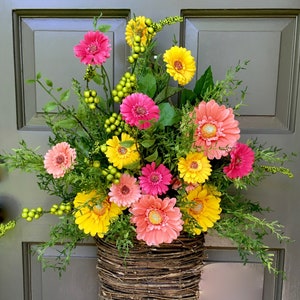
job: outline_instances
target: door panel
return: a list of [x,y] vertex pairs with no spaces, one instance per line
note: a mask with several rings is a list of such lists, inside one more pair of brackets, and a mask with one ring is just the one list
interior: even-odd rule
[[[236,65],[237,61],[250,60],[249,68],[240,75],[248,87],[247,107],[243,108],[240,120],[244,139],[255,137],[268,144],[276,144],[286,152],[299,152],[300,145],[299,104],[299,24],[300,4],[299,0],[278,0],[272,4],[267,0],[244,1],[240,0],[208,1],[188,0],[142,1],[128,0],[125,5],[123,0],[103,1],[55,0],[50,3],[38,1],[3,0],[0,9],[0,97],[1,101],[0,120],[0,151],[17,147],[18,141],[24,138],[31,147],[40,146],[39,152],[44,153],[47,149],[48,132],[41,118],[41,108],[48,99],[36,86],[28,86],[25,82],[39,71],[59,86],[70,88],[70,78],[76,74],[81,77],[82,68],[73,57],[72,48],[87,30],[92,29],[92,18],[103,9],[105,22],[112,25],[109,35],[112,40],[113,52],[108,63],[108,71],[114,85],[126,68],[126,59],[128,52],[123,35],[127,20],[134,14],[148,16],[158,20],[170,15],[183,15],[184,23],[169,27],[158,35],[160,52],[171,45],[175,34],[182,44],[191,50],[197,61],[198,77],[208,65],[212,65],[216,79],[222,79],[227,68]],[[249,196],[274,209],[267,217],[279,220],[286,228],[286,233],[296,241],[287,245],[281,245],[272,240],[268,241],[273,248],[278,265],[284,265],[288,279],[282,282],[280,277],[276,278],[268,274],[254,258],[247,267],[242,266],[235,250],[230,243],[213,236],[207,237],[208,253],[207,266],[201,285],[203,300],[210,300],[212,296],[210,286],[214,286],[221,273],[225,276],[231,271],[231,278],[240,278],[241,282],[238,286],[233,279],[226,295],[214,296],[213,300],[238,299],[244,283],[248,283],[250,300],[298,300],[300,296],[300,263],[297,257],[300,244],[298,212],[300,208],[297,191],[300,164],[298,159],[290,165],[296,179],[291,180],[278,176],[268,178],[256,189],[248,191]],[[16,228],[0,241],[0,299],[27,300],[70,299],[97,299],[97,285],[95,273],[95,249],[92,242],[80,246],[76,251],[70,267],[60,280],[50,271],[42,272],[41,267],[29,251],[34,244],[47,239],[49,226],[55,221],[55,217],[47,216],[34,223],[19,222]],[[15,172],[6,176],[0,176],[0,207],[5,207],[8,218],[17,216],[23,207],[46,206],[52,199],[37,188],[34,176]],[[55,253],[50,250],[49,257],[54,257]]]

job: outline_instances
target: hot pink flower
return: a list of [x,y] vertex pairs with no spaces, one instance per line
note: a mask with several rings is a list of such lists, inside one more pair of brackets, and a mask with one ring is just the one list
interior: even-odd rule
[[81,62],[87,65],[89,64],[94,65],[102,65],[106,60],[106,59],[110,57],[110,50],[111,50],[109,41],[108,37],[101,32],[97,31],[88,31],[84,36],[84,40],[81,40],[79,44],[74,47],[74,52],[76,57],[80,58]]
[[222,105],[217,104],[215,100],[211,100],[208,102],[203,101],[195,108],[196,118],[196,123],[197,127],[195,133],[195,146],[205,153],[206,156],[210,159],[216,158],[219,159],[223,156],[227,156],[229,152],[239,138],[240,134],[239,123],[234,118],[233,110]]
[[171,182],[172,176],[169,169],[167,168],[162,164],[160,164],[156,169],[156,165],[153,161],[151,164],[147,164],[146,166],[142,168],[142,176],[139,177],[140,183],[142,190],[145,194],[155,195],[159,195],[163,194],[168,190],[168,186]]
[[110,191],[108,195],[110,196],[110,201],[113,202],[119,206],[123,206],[127,207],[138,200],[139,199],[141,195],[139,186],[136,182],[136,178],[133,177],[128,174],[123,174],[121,175],[119,183],[115,184],[112,184]]
[[227,176],[228,177],[232,179],[236,178],[240,178],[248,175],[252,172],[253,168],[253,164],[255,159],[255,155],[254,152],[248,145],[240,143],[237,143],[230,153],[231,159],[231,161],[229,165],[224,167],[223,171]]
[[136,225],[137,239],[140,240],[144,240],[149,246],[154,245],[158,245],[162,243],[170,243],[179,236],[183,223],[182,218],[181,220],[182,215],[179,208],[175,206],[176,202],[176,198],[166,198],[163,200],[157,197],[149,195],[142,195],[140,199],[131,206],[130,211],[133,215],[131,221]]
[[135,93],[130,95],[125,98],[120,106],[120,111],[122,115],[125,122],[132,126],[136,126],[140,129],[145,129],[150,128],[151,124],[150,120],[155,121],[159,120],[159,114],[160,112],[158,107],[152,99],[146,95],[141,93]]
[[49,174],[52,174],[54,178],[59,178],[64,176],[67,170],[72,168],[76,158],[76,153],[75,149],[71,148],[69,144],[65,142],[61,142],[52,147],[46,154],[44,157],[44,166],[46,170]]

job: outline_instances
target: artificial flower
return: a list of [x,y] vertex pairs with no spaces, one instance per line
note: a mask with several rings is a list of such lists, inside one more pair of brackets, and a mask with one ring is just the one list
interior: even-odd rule
[[229,166],[225,166],[223,170],[227,177],[231,179],[240,178],[241,178],[250,174],[253,170],[253,165],[255,158],[255,154],[253,150],[247,145],[242,143],[236,143],[235,147],[230,151],[230,155],[231,159]]
[[156,246],[162,243],[170,243],[178,237],[182,229],[183,222],[182,219],[182,215],[179,208],[175,206],[176,202],[175,198],[168,198],[163,199],[150,195],[142,195],[139,201],[135,202],[130,209],[132,216],[131,220],[136,226],[137,239],[145,241],[148,246],[154,245]]
[[119,206],[114,203],[109,202],[107,196],[104,200],[94,191],[90,191],[92,192],[86,193],[82,192],[77,194],[74,200],[75,215],[75,223],[78,225],[79,229],[83,230],[85,234],[89,234],[94,237],[96,235],[101,238],[105,235],[109,229],[111,222],[115,220],[122,212],[122,210]]
[[192,226],[191,232],[198,235],[202,232],[206,232],[210,228],[214,226],[215,222],[219,220],[221,211],[220,204],[221,198],[221,193],[217,191],[215,187],[211,187],[210,185],[205,184],[197,186],[197,187],[189,192],[187,196],[187,200],[190,205],[183,208],[182,209],[190,215],[197,223],[199,227],[194,225],[188,217],[185,222],[187,226]]
[[178,161],[178,167],[180,178],[183,178],[184,181],[188,183],[194,184],[199,183],[203,183],[208,179],[210,175],[212,170],[211,165],[209,161],[203,152],[189,152],[185,158],[181,157]]
[[113,183],[108,194],[110,197],[110,201],[115,203],[119,206],[127,207],[138,200],[139,199],[141,195],[140,188],[135,177],[131,176],[130,175],[125,173],[126,174],[122,174],[118,183]]
[[150,163],[152,164],[147,164],[146,166],[142,168],[141,173],[142,171],[142,176],[139,177],[140,185],[142,190],[145,194],[156,195],[161,195],[167,192],[168,188],[168,186],[171,182],[172,176],[169,169],[162,164],[160,164],[157,168],[155,162]]
[[71,148],[69,144],[65,142],[61,142],[52,147],[45,155],[44,158],[44,166],[47,172],[47,173],[52,174],[54,178],[59,178],[64,176],[67,171],[73,167],[76,157],[76,150],[72,148]]
[[232,108],[226,108],[225,105],[220,105],[213,99],[207,102],[203,101],[195,108],[196,119],[195,120],[197,127],[195,131],[195,145],[198,149],[202,150],[209,159],[219,159],[223,156],[227,156],[231,149],[240,137],[239,123],[235,118]]
[[106,152],[105,152],[107,159],[108,157],[109,162],[119,169],[121,169],[138,161],[140,157],[138,152],[136,146],[134,139],[129,135],[125,133],[122,133],[121,138],[121,142],[117,136],[114,136],[106,142],[107,146],[108,146]]
[[191,51],[182,47],[174,46],[165,52],[163,58],[166,63],[167,70],[166,70],[169,75],[176,81],[181,85],[185,85],[189,83],[192,79],[194,75],[196,70],[195,61],[192,55],[191,56]]
[[148,31],[148,28],[146,24],[146,20],[145,16],[137,16],[129,21],[127,24],[125,31],[125,39],[127,43],[130,47],[133,47],[135,42],[136,42],[136,37],[138,37],[141,46],[146,46],[151,36]]
[[146,95],[142,93],[133,93],[125,98],[120,106],[120,112],[122,116],[126,123],[132,126],[136,126],[140,129],[148,129],[151,125],[151,121],[158,121],[159,117],[159,108],[151,98]]
[[89,31],[84,35],[84,39],[80,41],[80,43],[74,47],[74,52],[76,57],[80,58],[81,62],[87,65],[101,65],[105,63],[105,62],[110,56],[111,47],[107,36],[101,32],[97,31]]

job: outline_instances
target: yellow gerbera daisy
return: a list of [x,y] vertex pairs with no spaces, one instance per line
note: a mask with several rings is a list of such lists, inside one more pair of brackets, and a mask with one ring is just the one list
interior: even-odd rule
[[152,38],[154,34],[150,35],[150,33],[149,35],[148,28],[145,23],[146,19],[144,16],[139,16],[134,18],[129,21],[126,27],[125,33],[125,37],[127,44],[131,47],[135,46],[134,45],[135,39],[137,36],[140,38],[140,45],[142,46],[146,46],[148,42],[148,40]]
[[74,206],[76,210],[75,214],[75,223],[78,225],[79,229],[83,230],[85,234],[89,234],[94,237],[96,234],[101,238],[107,233],[110,224],[118,215],[122,213],[122,209],[114,203],[108,201],[108,199],[102,201],[101,198],[96,192],[97,191],[93,191],[89,193],[78,193],[74,200]]
[[[206,185],[200,185],[195,188],[189,192],[187,196],[187,200],[193,205],[184,209],[190,216],[194,218],[201,228],[197,227],[192,227],[192,233],[199,235],[202,232],[206,232],[208,229],[213,227],[215,222],[220,219],[221,207],[220,209],[221,193],[216,190],[216,188],[205,184]],[[191,221],[188,219],[184,222],[188,223]],[[190,223],[185,225],[191,225]]]
[[165,52],[163,58],[166,63],[167,70],[166,70],[169,75],[181,85],[185,85],[189,83],[192,79],[195,73],[196,69],[195,61],[193,56],[192,56],[190,51],[182,47],[174,46]]
[[116,168],[121,169],[126,166],[134,163],[138,161],[140,157],[136,147],[136,145],[133,138],[129,135],[125,133],[122,133],[121,138],[121,142],[117,136],[114,136],[106,142],[107,146],[107,150],[105,153],[110,163],[112,163]]
[[191,152],[185,157],[187,158],[180,158],[178,162],[178,168],[180,176],[185,182],[194,184],[199,183],[204,183],[209,177],[212,171],[210,163],[208,159],[203,153],[204,152]]

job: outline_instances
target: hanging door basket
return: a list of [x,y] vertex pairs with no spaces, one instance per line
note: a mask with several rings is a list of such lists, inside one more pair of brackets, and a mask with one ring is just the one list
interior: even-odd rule
[[203,263],[204,241],[204,236],[201,235],[194,238],[190,238],[185,236],[180,236],[177,240],[170,244],[163,244],[158,247],[149,247],[144,243],[137,241],[125,261],[119,254],[114,244],[108,243],[101,239],[96,238],[96,242],[98,249],[98,262],[97,266],[99,281],[99,300],[142,299],[164,300],[186,299],[199,300],[199,285]]

